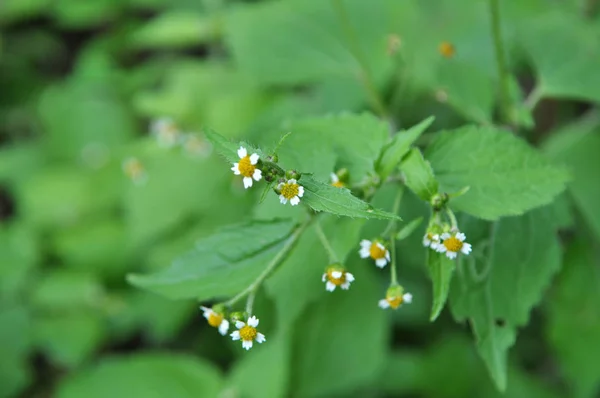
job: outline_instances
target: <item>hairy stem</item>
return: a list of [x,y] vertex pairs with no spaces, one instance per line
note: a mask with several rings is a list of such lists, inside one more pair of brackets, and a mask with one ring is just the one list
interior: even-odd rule
[[317,220],[315,228],[321,242],[328,255],[330,264],[331,263],[339,263],[339,261],[334,249],[333,248],[330,243],[325,234],[320,224]]

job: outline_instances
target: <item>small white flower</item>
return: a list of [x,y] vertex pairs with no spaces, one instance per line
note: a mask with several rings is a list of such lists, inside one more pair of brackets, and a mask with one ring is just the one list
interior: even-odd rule
[[203,311],[203,315],[207,320],[210,326],[217,327],[221,335],[226,335],[228,331],[229,327],[229,322],[224,318],[223,314],[216,312],[211,308],[200,306],[201,310]]
[[403,291],[402,287],[397,286],[389,289],[385,299],[381,299],[378,304],[379,308],[385,309],[389,308],[396,309],[402,305],[406,303],[407,304],[412,302],[412,295],[409,293],[402,293]]
[[155,137],[157,141],[158,145],[164,148],[171,148],[177,145],[181,138],[181,134],[178,128],[174,122],[171,118],[164,117],[159,119],[152,122],[150,128],[152,133]]
[[436,250],[438,245],[440,244],[440,238],[439,234],[434,234],[430,232],[428,232],[424,235],[423,240],[423,246],[425,247],[429,247],[434,250]]
[[248,351],[253,345],[253,341],[256,341],[258,343],[262,343],[266,340],[264,335],[262,333],[258,332],[256,328],[259,324],[259,320],[255,316],[251,316],[247,321],[247,323],[238,320],[235,323],[237,330],[230,334],[230,335],[234,341],[242,339],[242,347]]
[[280,203],[285,204],[289,201],[292,206],[298,205],[300,202],[300,198],[303,197],[304,191],[304,187],[298,184],[296,179],[290,179],[285,182],[280,182],[277,187],[279,194]]
[[333,173],[331,173],[330,176],[331,181],[331,185],[335,187],[341,188],[345,187],[345,184],[341,181],[340,180],[337,174]]
[[248,155],[246,148],[240,147],[237,152],[238,156],[240,157],[240,161],[238,163],[234,163],[233,167],[231,169],[235,175],[241,175],[244,177],[243,180],[244,188],[246,189],[252,186],[253,180],[257,181],[261,180],[262,176],[261,170],[256,167],[259,160],[259,155],[255,153]]
[[460,232],[448,233],[447,232],[440,235],[441,243],[437,245],[436,250],[441,253],[446,253],[447,257],[451,259],[455,259],[460,252],[467,255],[471,252],[472,248],[471,244],[465,242],[466,237],[464,233]]
[[382,268],[390,261],[390,254],[383,244],[377,241],[372,241],[364,239],[360,241],[360,247],[359,254],[361,258],[366,258],[370,257],[374,260],[377,267]]
[[330,267],[322,276],[322,282],[326,282],[326,290],[332,292],[336,289],[337,286],[344,290],[349,290],[351,282],[355,280],[354,276],[350,273],[338,267]]

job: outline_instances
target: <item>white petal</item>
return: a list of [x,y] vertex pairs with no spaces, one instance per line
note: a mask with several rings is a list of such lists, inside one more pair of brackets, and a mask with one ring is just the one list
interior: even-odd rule
[[255,181],[260,181],[262,177],[262,171],[258,169],[255,169],[254,174],[253,172],[253,177]]
[[255,153],[253,153],[250,157],[250,162],[252,165],[256,165],[259,159],[259,155]]
[[338,279],[342,277],[342,272],[340,271],[333,271],[332,273],[331,271],[331,276],[336,279]]
[[362,258],[366,258],[370,257],[370,252],[369,248],[361,248],[359,252],[360,257]]
[[384,258],[380,258],[375,260],[375,263],[377,267],[382,268],[386,266],[387,262],[388,261]]
[[353,275],[354,274],[352,274],[348,272],[347,273],[346,271],[345,276],[346,281],[351,282],[353,282],[355,279]]
[[295,206],[299,204],[300,202],[300,200],[298,196],[296,196],[290,199],[290,204],[293,206]]
[[455,237],[462,242],[463,241],[467,238],[466,237],[464,233],[460,232],[456,234]]
[[360,246],[364,248],[370,249],[372,242],[368,240],[364,239],[360,241]]
[[382,245],[382,244],[378,242],[377,241],[376,246],[383,251],[387,250],[384,248],[386,247]]
[[284,183],[280,183],[277,185],[277,189],[280,190],[282,189],[285,184]]
[[336,183],[339,182],[339,178],[336,173],[331,173],[330,176],[332,183]]
[[250,187],[252,187],[253,182],[251,177],[244,177],[243,180],[244,188],[246,189]]
[[253,341],[251,340],[244,340],[242,343],[243,348],[247,350],[249,350],[253,345]]
[[[440,243],[436,245],[435,250],[440,253],[443,253],[447,251],[447,250],[446,246]],[[432,247],[433,249],[433,244]]]
[[234,173],[235,175],[239,175],[241,174],[238,167],[239,165],[239,163],[234,163],[233,167],[231,169]]
[[348,281],[344,282],[341,286],[340,284],[341,289],[346,290],[348,290],[350,287],[350,283],[351,282]]
[[390,253],[387,249],[385,252],[385,258],[387,261],[391,261],[390,258]]
[[296,196],[300,197],[303,197],[304,192],[304,188],[303,186],[299,186],[298,189],[298,195]]
[[265,341],[266,341],[265,335],[261,333],[257,333],[255,340],[257,343],[261,343]]
[[378,306],[383,309],[387,309],[390,306],[387,300],[383,299],[381,300],[379,300]]
[[327,274],[325,272],[322,276],[322,282],[325,282],[327,278]]
[[279,196],[280,202],[281,204],[285,204],[287,203],[287,199],[282,195]]
[[429,239],[427,235],[426,234],[423,238],[422,242],[424,247],[429,247],[431,243],[431,240]]
[[463,245],[461,249],[461,252],[466,255],[467,255],[471,252],[472,248],[471,244],[467,243],[463,243]]
[[200,308],[203,312],[203,315],[207,320],[212,312],[212,309],[207,307],[201,306]]
[[237,329],[240,329],[245,326],[245,323],[239,320],[237,320],[236,322],[235,320],[235,325]]
[[439,246],[444,246],[440,244],[441,243],[432,242],[430,246],[431,249],[436,251],[440,251],[438,250]]
[[227,320],[223,320],[219,326],[219,328],[218,329],[220,334],[224,336],[226,335],[229,329],[229,323]]
[[248,320],[247,323],[248,325],[253,327],[256,328],[258,326],[259,322],[259,321],[255,316],[251,316]]
[[404,303],[411,303],[412,301],[412,295],[409,293],[405,293],[402,297]]
[[436,234],[432,236],[432,240],[435,242],[439,242],[440,238],[439,234]]
[[297,180],[295,179],[291,179],[286,182],[289,184],[296,184],[297,182]]
[[326,290],[332,292],[335,290],[336,286],[336,285],[329,281],[327,281],[326,286]]
[[447,257],[451,259],[455,259],[457,257],[457,253],[456,252],[448,251],[446,253]]
[[235,330],[237,331],[232,332],[230,335],[234,341],[240,340],[240,335],[239,331]]
[[451,237],[452,236],[448,233],[446,232],[442,234],[441,237],[442,240],[445,240]]
[[240,147],[237,152],[237,153],[240,158],[240,159],[246,157],[247,155],[247,151],[244,147]]

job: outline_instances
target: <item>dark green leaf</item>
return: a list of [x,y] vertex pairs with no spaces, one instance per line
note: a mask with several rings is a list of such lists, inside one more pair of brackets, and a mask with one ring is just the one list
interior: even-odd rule
[[451,282],[455,268],[455,261],[448,258],[445,254],[436,252],[434,250],[428,249],[427,266],[432,283],[433,299],[430,320],[435,321],[443,309],[447,300]]

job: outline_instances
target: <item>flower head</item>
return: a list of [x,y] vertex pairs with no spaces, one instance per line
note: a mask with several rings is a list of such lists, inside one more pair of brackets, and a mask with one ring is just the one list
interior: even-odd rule
[[343,188],[346,186],[345,183],[340,180],[339,176],[335,173],[331,173],[330,175],[331,181],[331,185],[338,188]]
[[244,177],[243,180],[244,188],[248,188],[252,186],[253,180],[258,181],[262,179],[262,173],[260,169],[256,166],[259,160],[259,155],[255,153],[248,155],[246,148],[240,147],[237,152],[238,156],[240,157],[240,161],[238,163],[234,163],[233,167],[231,169],[235,175],[241,175]]
[[444,41],[439,45],[438,50],[441,55],[446,58],[452,58],[454,55],[456,51],[454,46],[451,42]]
[[175,146],[179,143],[181,136],[180,131],[177,126],[172,119],[165,117],[159,119],[152,122],[150,127],[152,135],[154,135],[157,141],[158,145],[164,148],[171,148]]
[[423,246],[425,247],[429,247],[434,250],[436,250],[438,245],[440,244],[440,235],[437,233],[431,231],[427,231],[425,235],[423,237]]
[[351,284],[355,279],[353,275],[345,270],[340,264],[335,264],[328,267],[326,271],[322,277],[322,281],[326,283],[326,290],[331,292],[335,290],[338,286],[344,290],[348,290]]
[[148,178],[147,174],[143,165],[139,159],[131,157],[124,160],[122,164],[122,169],[126,176],[136,184],[140,185],[145,183]]
[[376,240],[372,241],[364,239],[360,243],[361,248],[359,254],[361,258],[366,258],[370,257],[374,260],[377,267],[382,268],[390,261],[390,253],[386,248],[380,241]]
[[412,295],[409,293],[405,293],[401,285],[392,286],[387,290],[385,299],[380,300],[378,304],[380,308],[385,309],[390,308],[395,309],[399,308],[403,303],[412,303]]
[[200,308],[203,312],[203,316],[207,319],[208,324],[213,327],[218,328],[220,334],[223,335],[227,334],[229,327],[229,322],[227,321],[222,313],[215,311],[211,308],[201,306]]
[[296,179],[290,179],[286,181],[279,183],[277,187],[277,191],[280,192],[279,197],[281,203],[285,204],[289,201],[292,206],[299,205],[300,199],[304,193],[304,187],[298,184]]
[[187,133],[189,134],[185,134],[182,140],[182,144],[183,148],[187,154],[196,157],[205,157],[209,155],[212,151],[212,147],[210,143],[204,139],[197,135],[192,133]]
[[451,259],[455,259],[460,252],[466,255],[470,253],[472,249],[471,244],[465,242],[466,237],[464,233],[456,231],[452,232],[447,232],[443,233],[440,237],[441,241],[437,246],[435,250],[441,253],[446,253],[447,257]]
[[254,316],[248,318],[246,323],[239,320],[235,322],[235,325],[238,330],[237,330],[230,334],[230,335],[234,341],[242,340],[242,345],[244,349],[248,350],[253,347],[253,342],[261,343],[265,341],[265,337],[262,333],[258,332],[256,328],[259,324],[259,320]]

